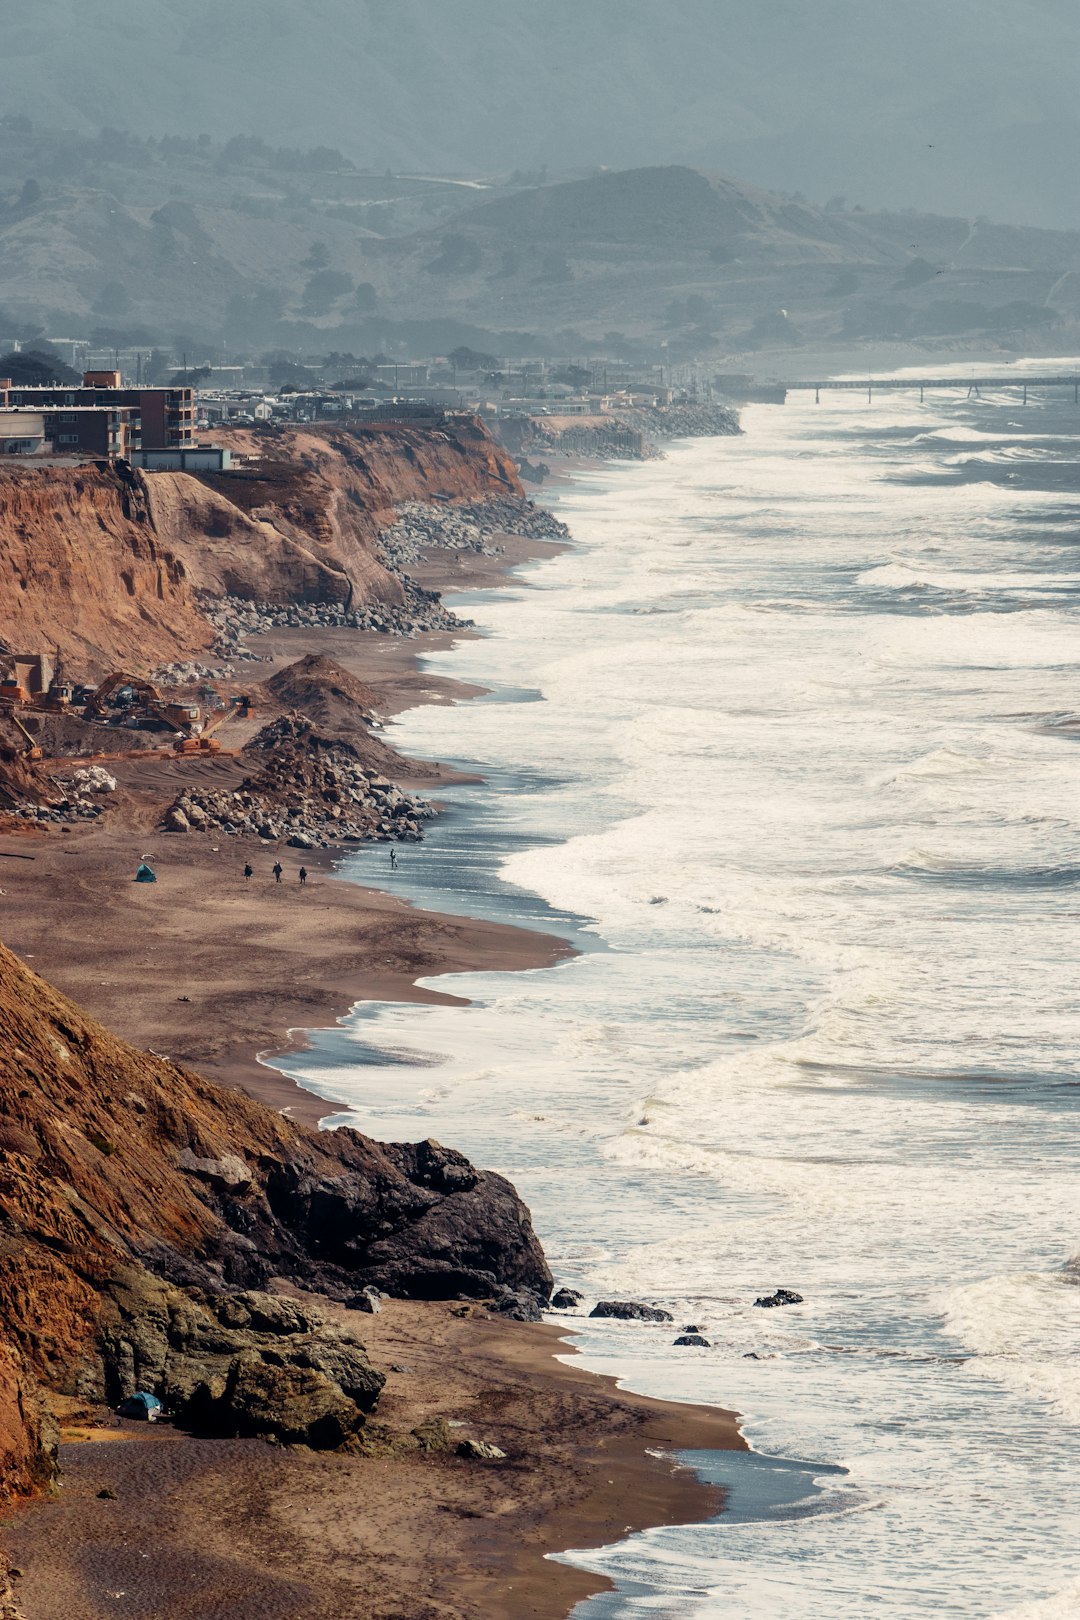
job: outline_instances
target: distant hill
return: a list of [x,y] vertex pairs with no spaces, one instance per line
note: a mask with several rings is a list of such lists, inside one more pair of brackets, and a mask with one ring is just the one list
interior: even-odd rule
[[37,194],[0,196],[0,342],[42,329],[57,336],[105,332],[107,343],[167,343],[192,352],[302,350],[309,353],[446,352],[461,342],[493,352],[578,352],[604,343],[625,353],[682,357],[830,340],[983,338],[990,344],[1031,349],[1080,337],[1080,233],[995,225],[968,218],[819,207],[681,166],[618,171],[548,186],[442,189],[425,209],[407,193],[397,235],[373,231],[371,209],[343,205],[332,185],[376,184],[348,169],[309,169],[306,198],[283,191],[282,159],[221,171],[221,154],[184,170],[186,196],[149,206],[172,170],[112,162],[109,191],[43,180]]
[[1080,10],[1069,0],[685,0],[429,0],[218,0],[44,0],[38,5],[5,8],[0,107],[44,125],[91,133],[106,125],[144,135],[257,135],[277,146],[331,146],[374,172],[475,175],[548,168],[552,177],[595,164],[618,168],[674,163],[729,172],[822,202],[837,192],[868,207],[921,209],[1067,228],[1080,223],[1074,180],[1080,118],[1075,96]]

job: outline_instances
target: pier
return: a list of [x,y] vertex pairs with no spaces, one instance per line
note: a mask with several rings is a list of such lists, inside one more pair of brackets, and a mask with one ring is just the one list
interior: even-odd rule
[[965,392],[968,398],[979,397],[983,390],[996,392],[1010,388],[1021,391],[1023,403],[1027,403],[1029,390],[1070,388],[1073,392],[1074,403],[1080,404],[1080,375],[1071,374],[1037,375],[1014,374],[997,376],[899,378],[831,379],[816,381],[793,381],[777,385],[777,392],[813,391],[818,404],[824,391],[865,391],[871,403],[875,392],[919,391],[920,402],[924,400],[926,390],[948,390]]

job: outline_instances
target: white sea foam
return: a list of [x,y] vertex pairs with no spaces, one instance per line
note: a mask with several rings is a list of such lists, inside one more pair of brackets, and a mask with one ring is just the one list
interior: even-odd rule
[[[1059,1614],[1074,1571],[1080,1286],[1064,1264],[1077,1250],[1075,1135],[1080,1009],[1074,988],[1080,877],[1080,754],[1063,725],[1080,676],[1074,535],[1080,504],[1061,488],[1073,453],[1071,405],[1033,407],[1017,430],[1017,401],[832,397],[827,404],[747,409],[744,438],[680,443],[660,462],[587,472],[560,500],[582,546],[532,570],[527,584],[470,607],[489,634],[431,662],[464,679],[542,691],[543,703],[487,702],[406,714],[393,737],[406,751],[478,764],[496,786],[449,790],[463,817],[438,824],[398,878],[415,896],[512,917],[535,897],[582,918],[585,953],[552,973],[465,976],[452,987],[472,1005],[359,1009],[349,1028],[315,1043],[319,1084],[351,1101],[355,1120],[390,1138],[435,1134],[510,1175],[525,1194],[559,1277],[591,1293],[660,1299],[679,1321],[703,1323],[713,1348],[685,1358],[666,1331],[575,1319],[588,1364],[656,1394],[736,1405],[759,1452],[847,1468],[818,1482],[820,1512],[659,1531],[578,1559],[624,1583],[617,1596],[582,1606],[580,1620],[630,1616],[802,1620],[952,1615]],[[969,484],[942,476],[958,443],[1016,455],[1017,482]],[[780,1284],[805,1294],[804,1306],[763,1312],[752,1301]],[[399,1054],[392,1066],[371,1062],[371,1046]],[[361,853],[356,876],[383,872]]]

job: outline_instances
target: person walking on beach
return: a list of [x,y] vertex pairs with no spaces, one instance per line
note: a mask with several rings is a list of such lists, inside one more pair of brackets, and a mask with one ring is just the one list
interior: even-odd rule
[[280,884],[283,873],[283,869],[279,861],[275,863],[272,869],[275,881]]
[[243,874],[246,880],[251,878],[253,874],[253,869],[250,863],[245,863],[243,870]]
[[298,876],[301,885],[306,885],[307,875],[308,875],[305,867],[301,866]]
[[395,850],[392,846],[389,853],[389,861],[391,870],[397,870],[397,858]]

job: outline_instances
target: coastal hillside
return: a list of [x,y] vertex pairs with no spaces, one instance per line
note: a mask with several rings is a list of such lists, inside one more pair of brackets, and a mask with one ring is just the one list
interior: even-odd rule
[[1043,326],[1080,319],[1080,233],[992,221],[982,214],[884,210],[835,197],[823,203],[702,168],[671,164],[555,178],[541,172],[458,184],[361,172],[332,150],[291,155],[256,142],[182,149],[125,138],[97,142],[90,166],[55,133],[10,132],[21,157],[0,154],[0,340],[30,342],[41,336],[91,336],[99,346],[141,347],[153,376],[169,375],[159,347],[214,366],[223,355],[334,354],[343,368],[328,380],[364,371],[357,356],[448,354],[461,345],[494,354],[634,353],[636,345],[676,355],[685,332],[692,355],[809,339],[905,336],[943,342],[978,330],[988,341],[1037,343]]
[[161,662],[205,654],[217,632],[203,610],[206,600],[230,596],[265,604],[323,603],[350,610],[375,603],[403,607],[406,589],[377,556],[377,536],[395,520],[395,505],[420,499],[479,500],[496,493],[522,493],[514,464],[478,421],[461,417],[438,432],[411,426],[331,428],[232,435],[230,442],[242,462],[229,474],[141,473],[103,465],[0,469],[0,619],[6,644],[21,652],[61,652],[70,675],[95,679],[118,665],[144,675]]
[[316,1445],[338,1444],[360,1429],[383,1383],[356,1336],[321,1332],[318,1317],[266,1291],[276,1277],[345,1301],[367,1286],[411,1298],[548,1296],[551,1279],[525,1210],[508,1183],[434,1143],[381,1145],[351,1130],[313,1132],[239,1093],[119,1041],[0,946],[0,1332],[7,1348],[0,1364],[0,1487],[10,1495],[34,1490],[50,1477],[54,1442],[38,1390],[115,1403],[138,1388],[158,1394],[185,1424],[201,1432],[272,1435]]
[[485,176],[505,170],[684,162],[728,169],[766,185],[798,186],[821,200],[838,191],[866,204],[901,208],[915,201],[947,213],[962,208],[1048,225],[1075,216],[1070,156],[1077,145],[1073,67],[1080,41],[1076,9],[1064,0],[1027,0],[1020,18],[1014,0],[917,0],[869,8],[855,0],[808,6],[785,0],[757,7],[731,0],[591,1],[464,0],[441,8],[423,0],[326,0],[303,10],[285,0],[193,0],[180,11],[154,0],[133,10],[128,0],[56,0],[10,17],[0,71],[4,108],[11,115],[72,130],[84,140],[107,125],[174,138],[228,141],[238,131],[284,147],[325,145],[379,175],[388,167],[411,176]]

